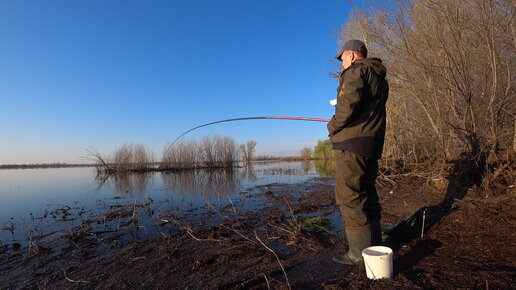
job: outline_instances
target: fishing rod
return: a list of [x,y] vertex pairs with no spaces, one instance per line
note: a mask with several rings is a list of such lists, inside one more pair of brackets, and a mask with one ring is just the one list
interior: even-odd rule
[[207,126],[219,123],[234,121],[246,120],[263,119],[270,119],[291,120],[312,121],[324,122],[328,122],[331,120],[329,119],[318,118],[300,117],[283,117],[277,116],[269,117],[271,116],[267,117],[250,117],[238,118],[222,120],[203,124],[188,130],[175,139],[171,144],[171,146],[182,137],[188,133],[196,129]]

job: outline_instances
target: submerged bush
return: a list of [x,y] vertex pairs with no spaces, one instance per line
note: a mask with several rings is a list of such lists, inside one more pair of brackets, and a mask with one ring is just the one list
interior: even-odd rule
[[145,172],[155,170],[172,170],[202,168],[232,168],[239,159],[238,150],[238,146],[234,139],[229,137],[217,136],[208,136],[203,138],[200,142],[192,141],[183,141],[173,144],[168,144],[164,146],[161,162],[157,168],[151,151],[141,144],[124,144],[107,157],[102,156],[97,150],[88,150],[90,157],[97,165],[97,172],[100,174],[121,174],[129,172]]
[[177,169],[200,168],[231,168],[238,160],[238,147],[236,142],[230,137],[216,136],[205,136],[200,142],[192,141],[184,141],[174,144],[164,146],[161,169]]
[[106,157],[102,156],[97,150],[88,150],[91,159],[97,163],[97,173],[102,174],[122,173],[131,172],[143,172],[151,170],[153,167],[153,153],[141,144],[124,144],[113,152],[110,156]]

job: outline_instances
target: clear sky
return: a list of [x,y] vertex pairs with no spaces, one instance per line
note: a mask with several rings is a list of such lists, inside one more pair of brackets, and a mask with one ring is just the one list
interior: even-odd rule
[[[82,162],[88,148],[95,148],[107,155],[124,143],[142,143],[152,149],[157,157],[161,156],[163,146],[188,129],[204,123],[231,118],[259,116],[292,116],[330,118],[335,109],[327,102],[335,97],[336,81],[328,76],[337,66],[331,61],[337,50],[337,30],[346,22],[352,8],[361,1],[339,0],[271,0],[107,1],[37,1],[1,0],[0,9],[0,164],[64,162]],[[215,134],[233,137],[239,144],[251,139],[257,142],[256,153],[285,156],[298,154],[302,147],[313,147],[317,141],[327,138],[326,123],[315,122],[269,120],[257,120],[225,123],[201,128],[183,137],[193,139]]]

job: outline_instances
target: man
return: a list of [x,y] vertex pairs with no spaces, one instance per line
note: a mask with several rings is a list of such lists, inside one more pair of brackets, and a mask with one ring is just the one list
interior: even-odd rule
[[341,51],[335,58],[341,60],[344,70],[340,76],[335,113],[328,125],[328,129],[335,153],[336,165],[336,201],[340,209],[346,234],[348,240],[349,250],[345,255],[332,258],[338,263],[350,265],[363,264],[363,259],[361,253],[364,248],[381,243],[381,208],[375,185],[378,169],[378,161],[381,157],[384,143],[386,120],[386,111],[385,107],[389,88],[386,79],[386,69],[379,58],[367,58],[367,50],[365,44],[358,40],[349,40],[344,45]]

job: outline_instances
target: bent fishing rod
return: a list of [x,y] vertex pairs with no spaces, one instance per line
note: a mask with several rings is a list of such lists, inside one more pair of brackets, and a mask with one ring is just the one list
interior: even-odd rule
[[238,118],[222,120],[208,123],[200,125],[189,130],[183,133],[172,142],[170,146],[171,146],[182,137],[188,133],[196,129],[207,126],[219,123],[234,121],[246,120],[265,119],[269,119],[290,120],[311,121],[324,122],[328,122],[331,120],[329,119],[318,118],[300,117],[283,117],[277,116],[269,117],[271,116],[267,117],[250,117]]

